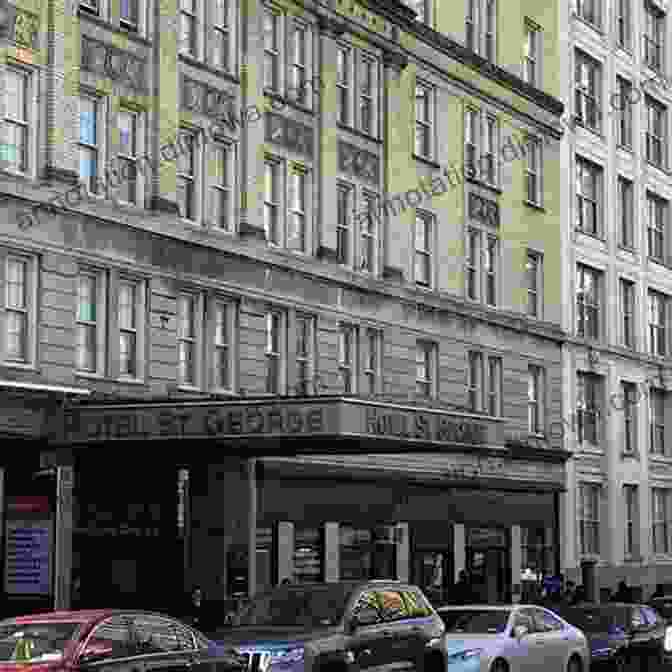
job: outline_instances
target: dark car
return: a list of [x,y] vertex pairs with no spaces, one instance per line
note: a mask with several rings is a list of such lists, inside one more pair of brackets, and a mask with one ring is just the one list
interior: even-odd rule
[[599,604],[590,604],[586,604],[556,609],[557,613],[565,620],[583,631],[588,639],[591,650],[591,666],[598,667],[608,666],[618,670],[640,670],[644,672],[659,669],[668,657],[665,647],[666,626],[661,616],[651,607],[644,605],[619,603]]
[[320,584],[282,585],[253,599],[232,627],[221,629],[211,635],[212,639],[225,646],[232,646],[241,654],[247,656],[249,672],[345,672],[352,669],[364,672],[378,668],[422,670],[426,672],[446,672],[441,646],[444,629],[443,622],[418,587],[395,581],[370,581],[366,582],[340,582]]
[[0,672],[99,672],[234,672],[246,672],[245,662],[235,651],[217,645],[198,631],[172,618],[149,612],[110,610],[83,610],[79,611],[60,611],[8,619],[0,622]]

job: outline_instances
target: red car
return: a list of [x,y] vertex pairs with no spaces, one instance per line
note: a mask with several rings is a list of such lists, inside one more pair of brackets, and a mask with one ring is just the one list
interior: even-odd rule
[[60,611],[8,619],[0,622],[0,672],[81,672],[230,672],[244,672],[246,665],[244,660],[231,649],[226,649],[212,642],[201,633],[179,621],[156,613],[106,609],[108,610]]

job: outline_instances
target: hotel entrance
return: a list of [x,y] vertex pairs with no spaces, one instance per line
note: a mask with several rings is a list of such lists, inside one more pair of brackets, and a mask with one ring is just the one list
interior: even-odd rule
[[468,529],[466,556],[466,567],[473,590],[478,597],[478,602],[486,604],[506,603],[511,601],[511,591],[510,546],[507,531],[502,529],[477,527]]

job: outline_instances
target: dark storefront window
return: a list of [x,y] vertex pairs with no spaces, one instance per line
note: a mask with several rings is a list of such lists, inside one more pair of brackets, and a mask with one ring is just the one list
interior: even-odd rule
[[340,547],[340,579],[345,580],[376,579],[396,579],[396,528],[392,525],[382,525],[372,529],[359,529],[345,525],[339,527]]
[[318,529],[296,529],[294,537],[294,581],[298,583],[321,582],[323,579],[323,573],[322,562],[324,545],[322,532]]

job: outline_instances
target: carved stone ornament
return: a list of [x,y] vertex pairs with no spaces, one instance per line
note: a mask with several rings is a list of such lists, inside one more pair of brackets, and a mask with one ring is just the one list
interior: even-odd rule
[[39,26],[39,20],[38,16],[22,9],[17,8],[14,36],[15,43],[20,46],[34,50],[37,46],[36,42]]
[[146,91],[147,87],[145,62],[136,56],[116,47],[82,36],[81,47],[81,69],[107,77],[115,81],[123,83],[138,91]]

